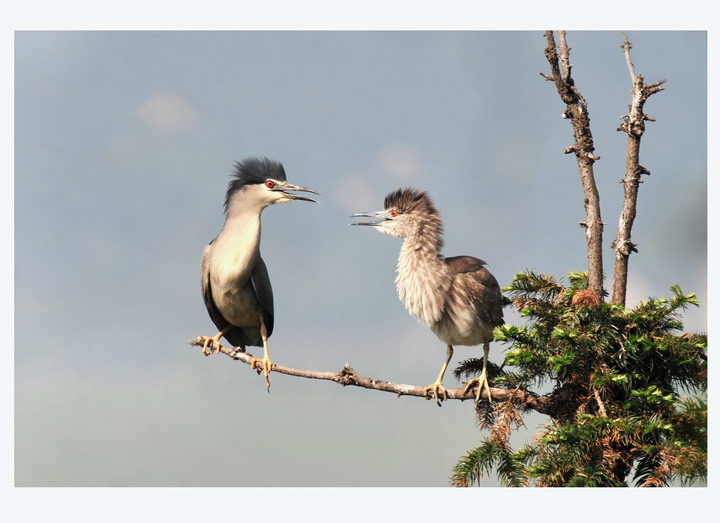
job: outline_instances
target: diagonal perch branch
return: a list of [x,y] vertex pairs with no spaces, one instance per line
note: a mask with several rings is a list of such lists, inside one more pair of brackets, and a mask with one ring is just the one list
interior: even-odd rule
[[[305,378],[332,381],[344,386],[355,386],[363,388],[393,393],[399,396],[413,396],[426,398],[425,393],[425,387],[405,384],[399,384],[360,375],[346,364],[339,372],[316,371],[299,369],[273,364],[272,372]],[[510,401],[521,407],[535,410],[542,413],[547,413],[547,399],[539,396],[533,392],[513,389],[491,388],[492,397],[494,401]],[[249,365],[253,355],[233,348],[228,348],[220,345],[219,351],[233,359]],[[447,388],[447,399],[468,400],[474,400],[476,395],[471,391],[465,395],[462,388]],[[188,341],[188,345],[202,347],[206,337],[202,336]],[[487,400],[487,393],[483,390],[481,396]],[[212,347],[217,350],[217,345],[213,341]]]

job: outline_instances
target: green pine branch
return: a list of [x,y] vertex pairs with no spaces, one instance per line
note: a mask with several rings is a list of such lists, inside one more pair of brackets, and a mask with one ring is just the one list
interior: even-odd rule
[[[462,458],[452,473],[453,485],[476,485],[481,477],[494,473],[506,486],[618,486],[622,485],[663,486],[677,480],[686,485],[707,476],[707,404],[701,399],[707,387],[707,335],[683,332],[682,312],[699,301],[694,294],[685,294],[674,284],[669,298],[651,298],[630,309],[587,298],[587,273],[570,273],[567,286],[550,276],[528,271],[517,275],[504,291],[527,321],[524,326],[504,325],[495,329],[495,340],[508,344],[503,367],[491,366],[490,379],[494,387],[527,389],[538,384],[553,382],[554,388],[547,396],[551,421],[527,447],[515,451],[509,446],[510,405],[485,405],[479,416],[482,425],[491,429],[491,437]],[[458,377],[476,375],[481,368],[481,360],[465,360],[455,372]]]

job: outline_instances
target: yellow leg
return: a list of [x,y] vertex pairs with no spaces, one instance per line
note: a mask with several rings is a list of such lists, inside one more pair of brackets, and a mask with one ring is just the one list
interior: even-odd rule
[[483,365],[483,369],[480,377],[469,380],[466,385],[463,392],[465,394],[477,383],[477,390],[475,402],[476,406],[478,405],[483,388],[486,389],[488,401],[492,401],[491,391],[489,385],[487,378],[487,363],[489,352],[489,342],[485,342],[483,349],[484,350]]
[[220,338],[231,329],[234,327],[232,325],[228,325],[226,328],[221,331],[216,335],[212,337],[206,337],[203,347],[203,354],[206,356],[212,354],[212,347],[209,352],[207,350],[211,342],[215,342],[215,353],[219,353],[221,346],[219,342]]
[[[453,355],[453,347],[449,344],[447,347],[447,357],[435,382],[425,388],[425,395],[428,399],[431,391],[438,406],[441,406],[441,402],[447,399],[447,392],[445,388],[442,384],[444,374]],[[442,395],[442,400],[440,398]]]
[[267,329],[262,316],[260,319],[260,328],[264,351],[264,356],[262,359],[256,358],[251,358],[251,369],[257,370],[258,376],[263,370],[266,378],[268,393],[270,386],[269,373],[271,372],[273,364],[269,357],[268,344]]

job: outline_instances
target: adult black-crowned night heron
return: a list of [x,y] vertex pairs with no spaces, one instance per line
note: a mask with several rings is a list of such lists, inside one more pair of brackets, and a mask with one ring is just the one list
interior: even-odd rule
[[442,383],[444,375],[453,354],[453,345],[483,345],[484,353],[481,377],[468,381],[465,393],[477,384],[476,405],[484,387],[490,401],[491,394],[487,378],[487,361],[490,343],[493,339],[493,328],[503,324],[502,295],[496,278],[484,267],[485,261],[469,256],[444,257],[441,253],[443,242],[443,226],[438,211],[427,193],[407,188],[392,192],[385,198],[384,210],[370,213],[360,213],[352,216],[374,218],[374,220],[352,224],[370,226],[383,233],[405,239],[398,259],[396,285],[399,295],[409,312],[429,327],[448,346],[446,359],[435,382],[424,389],[428,399],[431,392],[438,405],[447,398],[447,392]]
[[256,369],[259,375],[263,370],[269,388],[269,376],[272,366],[268,350],[268,339],[273,332],[274,320],[273,295],[267,268],[260,254],[261,212],[271,204],[300,200],[318,202],[310,198],[293,194],[288,191],[318,192],[306,187],[289,184],[282,164],[266,158],[250,158],[236,164],[233,179],[229,182],[224,205],[226,218],[222,229],[204,250],[201,265],[201,284],[204,301],[211,319],[220,331],[214,336],[205,338],[203,353],[208,356],[212,351],[211,341],[215,343],[217,353],[220,349],[219,341],[222,336],[233,345],[244,351],[246,346],[263,346],[265,357],[251,359],[251,368]]

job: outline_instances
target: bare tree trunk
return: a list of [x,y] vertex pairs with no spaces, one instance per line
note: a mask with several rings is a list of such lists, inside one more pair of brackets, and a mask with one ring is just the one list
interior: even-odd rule
[[545,53],[551,68],[552,76],[542,75],[548,80],[554,82],[561,98],[567,105],[562,117],[571,119],[576,143],[564,149],[565,154],[575,153],[579,168],[584,194],[584,203],[587,220],[579,224],[585,228],[588,250],[589,289],[602,300],[603,292],[603,277],[602,244],[603,224],[601,216],[599,193],[594,178],[593,163],[601,157],[594,155],[594,144],[589,124],[590,120],[586,101],[575,86],[571,74],[572,67],[569,61],[569,49],[567,45],[564,31],[559,31],[559,54],[552,31],[547,31],[545,35],[547,42]]
[[626,301],[627,281],[629,257],[632,252],[637,252],[636,245],[631,242],[631,231],[636,214],[638,191],[642,174],[651,174],[648,170],[639,164],[640,141],[645,129],[645,121],[655,121],[643,113],[643,107],[650,95],[662,90],[664,80],[645,86],[643,75],[636,75],[630,56],[631,45],[626,35],[623,35],[623,49],[630,74],[632,83],[632,102],[629,108],[629,114],[624,117],[624,122],[618,130],[626,132],[628,136],[625,177],[622,181],[624,188],[624,203],[619,222],[616,238],[612,244],[615,255],[615,264],[614,268],[612,302],[624,306]]

